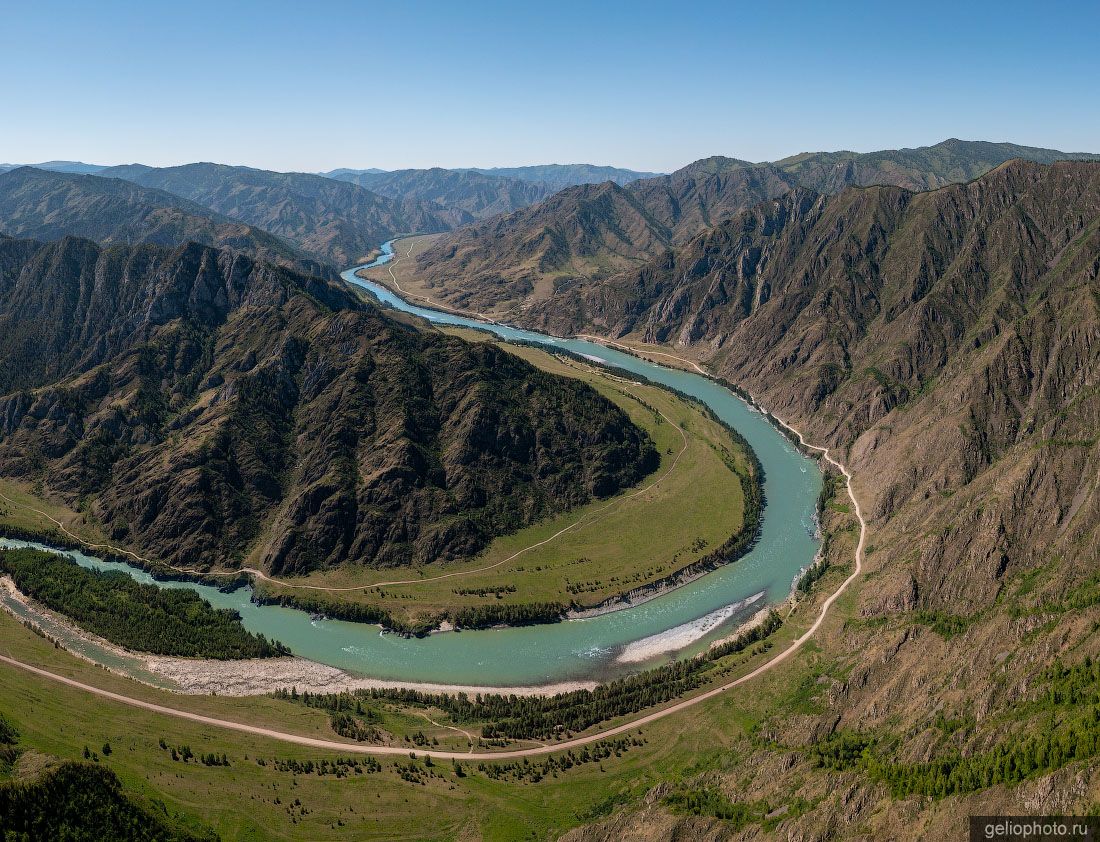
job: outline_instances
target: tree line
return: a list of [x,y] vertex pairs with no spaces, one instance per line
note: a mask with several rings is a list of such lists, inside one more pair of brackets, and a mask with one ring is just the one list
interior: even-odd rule
[[416,707],[432,707],[444,711],[456,722],[482,723],[482,737],[487,740],[524,739],[546,739],[582,731],[601,722],[661,704],[699,687],[720,659],[746,649],[770,636],[782,624],[779,616],[772,611],[765,622],[699,655],[609,682],[594,689],[573,691],[552,696],[523,696],[496,694],[434,694],[407,688],[374,688],[358,690],[353,693],[300,695],[295,691],[278,690],[275,696],[334,711],[354,711],[359,699],[383,700]]
[[964,755],[956,753],[921,763],[895,763],[890,758],[892,754],[872,736],[840,732],[811,747],[810,755],[816,766],[840,771],[861,769],[886,785],[896,798],[918,795],[940,798],[979,791],[995,785],[1011,785],[1058,769],[1072,762],[1100,757],[1100,663],[1088,659],[1070,668],[1057,663],[1043,674],[1044,689],[1037,701],[1027,706],[1039,716],[1019,735],[1008,737],[986,750]]
[[117,571],[99,572],[86,569],[65,556],[31,549],[0,550],[0,570],[10,575],[21,592],[71,619],[83,628],[127,649],[163,655],[225,659],[272,657],[290,653],[286,646],[245,630],[237,612],[213,607],[193,591],[186,589],[169,589],[138,582],[125,573]]

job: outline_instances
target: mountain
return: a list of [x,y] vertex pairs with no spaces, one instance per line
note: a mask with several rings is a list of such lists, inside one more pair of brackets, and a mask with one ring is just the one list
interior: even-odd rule
[[781,195],[790,189],[790,180],[775,168],[750,165],[731,159],[716,158],[698,162],[673,174],[634,182],[624,188],[612,182],[568,188],[540,203],[507,216],[492,218],[442,237],[417,257],[416,270],[432,280],[434,293],[453,306],[486,312],[503,304],[530,306],[580,285],[599,284],[611,274],[636,265],[716,221],[766,196]]
[[650,213],[669,229],[672,243],[684,242],[701,231],[765,199],[782,195],[792,189],[793,181],[777,168],[766,164],[756,165],[739,160],[716,156],[695,162],[669,175],[634,182],[627,188]]
[[373,174],[384,173],[388,171],[377,168],[357,169],[340,168],[317,174],[332,178],[342,179],[346,176],[354,176],[362,174]]
[[500,302],[548,298],[561,286],[579,278],[597,280],[639,262],[671,243],[672,232],[648,211],[635,195],[610,181],[601,184],[570,187],[533,206],[471,225],[439,240],[417,258],[417,266],[431,276],[432,282],[453,305],[474,310],[489,309]]
[[572,186],[587,184],[596,184],[608,181],[623,185],[639,179],[659,175],[658,173],[642,172],[608,166],[600,166],[588,164],[549,164],[517,167],[498,167],[483,169],[473,169],[472,171],[492,176],[511,178],[547,185],[554,192]]
[[[713,773],[706,783],[752,803],[773,803],[795,785],[810,793],[843,780],[846,797],[800,822],[797,838],[826,838],[830,827],[869,827],[873,838],[898,838],[918,802],[896,794],[900,787],[937,797],[919,802],[923,815],[964,816],[977,805],[964,794],[981,789],[980,803],[1021,803],[1023,790],[996,788],[1000,773],[946,777],[952,764],[983,763],[989,769],[1019,741],[1039,732],[1066,741],[1072,703],[1049,694],[1060,663],[1090,666],[1096,655],[1100,500],[1100,163],[1011,161],[970,182],[919,194],[891,186],[848,188],[832,198],[802,188],[758,206],[609,284],[609,293],[584,302],[609,330],[692,347],[721,375],[744,387],[815,442],[829,445],[850,467],[870,532],[864,571],[843,621],[820,639],[820,700],[778,708],[759,727],[741,762]],[[906,769],[892,797],[857,756],[869,744],[875,756]],[[814,764],[807,757],[852,739],[856,759]],[[1050,798],[1071,791],[1075,770],[1041,779]],[[637,814],[616,819],[585,838],[617,838],[616,828],[644,824]],[[776,770],[745,785],[744,767]],[[945,769],[938,788],[925,790],[930,770]],[[652,838],[678,835],[663,824]]]
[[99,175],[123,179],[189,199],[218,213],[273,233],[315,258],[341,268],[352,265],[395,234],[411,232],[436,232],[449,229],[456,222],[439,209],[416,200],[400,201],[380,196],[354,184],[306,173],[285,173],[208,163],[197,163],[167,168],[153,168],[137,164],[110,168]]
[[1004,143],[959,140],[952,138],[933,146],[866,153],[843,152],[823,153],[803,153],[775,162],[775,166],[794,176],[800,185],[825,193],[835,193],[848,186],[866,186],[876,184],[891,184],[917,191],[933,189],[949,184],[969,181],[1012,159],[1020,159],[1047,164],[1060,160],[1100,160],[1100,155],[1088,153],[1066,153],[1055,150]]
[[93,174],[107,168],[103,166],[73,161],[50,161],[28,165],[14,164],[0,164],[0,173],[26,166],[30,166],[37,169],[58,172],[82,174]]
[[333,565],[397,566],[473,555],[495,536],[632,484],[657,467],[657,455],[647,437],[613,404],[582,382],[550,375],[492,345],[467,342],[396,321],[341,286],[229,251],[191,243],[172,249],[149,245],[107,247],[72,237],[52,243],[0,238],[0,474],[39,482],[101,524],[112,539],[160,561],[204,569],[239,563],[247,556],[271,572],[297,573]]
[[409,169],[390,172],[372,171],[338,171],[331,177],[357,184],[376,193],[394,199],[411,199],[436,205],[455,214],[455,221],[460,224],[526,207],[547,197],[555,191],[547,184],[501,176],[487,175],[471,170]]
[[144,188],[123,180],[89,175],[62,173],[23,167],[0,175],[0,231],[14,236],[50,240],[72,235],[93,239],[103,243],[151,243],[170,246],[192,241],[236,250],[309,273],[334,275],[332,271],[279,238],[259,229],[225,217],[202,206],[166,192]]
[[[774,163],[755,163],[718,156],[697,161],[671,174],[633,181],[624,188],[632,197],[630,217],[639,209],[666,233],[657,237],[611,214],[601,220],[603,230],[620,232],[641,231],[641,238],[632,244],[621,243],[622,237],[610,237],[606,251],[589,237],[586,261],[564,269],[565,263],[549,261],[545,277],[514,244],[536,242],[544,233],[576,230],[588,213],[581,205],[584,193],[571,194],[574,201],[560,200],[503,222],[466,227],[443,238],[418,257],[417,271],[437,283],[432,294],[456,306],[477,297],[482,311],[505,307],[511,319],[523,320],[532,301],[516,292],[548,288],[552,280],[555,293],[602,282],[608,262],[620,264],[622,255],[630,253],[638,266],[670,244],[679,244],[761,201],[807,186],[820,192],[835,193],[850,185],[891,184],[917,190],[971,179],[1016,156],[1044,162],[1072,158],[1093,159],[1099,156],[1003,144],[949,140],[935,146],[870,153],[816,153],[797,156]],[[524,283],[518,287],[509,280],[521,275]],[[580,244],[568,243],[571,250]]]

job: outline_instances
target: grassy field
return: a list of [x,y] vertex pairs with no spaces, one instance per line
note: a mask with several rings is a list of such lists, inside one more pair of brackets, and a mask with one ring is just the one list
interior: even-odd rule
[[[812,705],[821,685],[814,680],[835,667],[813,645],[760,680],[631,734],[641,744],[599,761],[552,773],[533,783],[530,774],[463,763],[462,776],[450,762],[381,758],[381,770],[338,777],[286,770],[286,762],[334,761],[339,755],[187,722],[99,699],[7,666],[0,666],[0,711],[20,729],[20,747],[62,759],[79,760],[86,746],[120,777],[128,794],[185,822],[212,827],[226,839],[552,839],[571,827],[600,818],[625,805],[637,806],[652,786],[691,779],[707,769],[732,769],[750,752],[753,734],[777,706]],[[294,703],[265,697],[242,699],[176,696],[111,675],[58,649],[0,614],[0,652],[115,691],[195,711],[333,739],[325,713]],[[432,729],[420,714],[385,705],[383,726],[398,739],[417,730],[458,747],[466,741],[443,729]],[[775,637],[773,653],[788,643],[812,620],[818,602],[847,572],[840,566],[828,573],[817,596],[800,606]],[[196,755],[225,753],[230,766],[212,766],[172,759],[171,750],[187,745]],[[768,656],[745,652],[724,664],[727,677],[747,670]],[[845,594],[843,614],[850,613],[853,594]],[[104,742],[113,747],[109,757],[101,753]]]
[[80,513],[73,510],[60,501],[45,499],[39,490],[27,483],[0,477],[0,533],[15,534],[31,533],[47,536],[55,536],[61,541],[72,540],[64,536],[53,519],[59,520],[69,529],[88,542],[98,542],[104,538],[95,522]]
[[[633,421],[649,433],[662,457],[659,469],[634,488],[609,500],[599,501],[498,539],[474,560],[384,571],[350,567],[293,579],[290,584],[354,589],[340,592],[306,591],[331,602],[352,602],[379,605],[396,618],[412,622],[460,607],[555,602],[590,605],[668,576],[717,548],[744,525],[741,475],[752,471],[747,455],[720,424],[708,418],[698,406],[655,386],[628,383],[601,370],[535,349],[511,346],[507,349],[548,371],[584,380],[626,411]],[[301,589],[262,582],[263,593],[293,593]],[[459,331],[467,339],[489,341],[483,332]]]
[[[497,539],[475,559],[384,571],[349,567],[294,579],[290,584],[349,589],[342,591],[317,591],[262,582],[260,590],[269,595],[304,593],[329,603],[349,602],[380,606],[398,621],[413,623],[464,607],[520,605],[548,602],[589,606],[666,577],[714,550],[742,528],[744,499],[740,477],[752,471],[747,455],[720,424],[706,416],[699,406],[654,386],[631,383],[597,368],[536,349],[508,346],[508,350],[551,372],[584,380],[627,412],[633,421],[648,432],[662,457],[659,469],[634,488],[607,500],[598,501]],[[43,499],[32,485],[0,479],[0,534],[36,533],[62,541],[63,536],[51,518],[55,518],[90,545],[105,540],[95,520],[56,501]],[[454,330],[471,341],[490,341],[486,333]]]

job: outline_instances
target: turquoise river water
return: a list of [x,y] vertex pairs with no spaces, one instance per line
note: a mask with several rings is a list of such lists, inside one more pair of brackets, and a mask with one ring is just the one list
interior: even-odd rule
[[[765,602],[783,601],[799,571],[813,561],[818,549],[814,511],[822,480],[817,464],[800,454],[766,418],[724,387],[702,376],[664,367],[589,341],[557,338],[503,325],[489,324],[409,304],[388,289],[355,276],[358,267],[342,274],[346,281],[369,290],[381,303],[437,323],[487,329],[502,338],[581,354],[697,398],[747,440],[764,468],[766,502],[759,541],[744,558],[647,602],[600,616],[545,625],[436,634],[420,639],[382,633],[374,626],[331,620],[318,620],[299,610],[252,604],[248,587],[226,594],[213,587],[184,582],[158,582],[161,586],[194,589],[213,605],[238,611],[246,628],[287,644],[296,655],[367,677],[399,681],[508,687],[576,680],[605,680],[678,655],[697,651]],[[106,561],[73,551],[69,554],[86,568],[123,570],[140,581],[154,582],[147,573],[123,563]],[[93,645],[84,645],[84,653],[111,666],[121,665]],[[392,243],[386,243],[374,266],[393,258]],[[24,546],[27,542],[0,539],[0,546]],[[752,606],[735,607],[756,596]]]

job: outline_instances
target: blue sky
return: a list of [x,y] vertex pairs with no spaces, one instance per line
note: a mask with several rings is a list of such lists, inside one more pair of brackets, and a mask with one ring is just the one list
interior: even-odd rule
[[205,159],[282,170],[322,170],[338,167],[484,166],[579,161],[667,171],[713,153],[764,161],[803,151],[845,149],[866,150],[931,144],[948,137],[1011,141],[1072,151],[1100,151],[1100,3],[927,2],[889,3],[597,2],[498,3],[360,2],[72,2],[0,0],[0,161],[24,162],[63,158],[110,164],[137,161],[161,166]]

